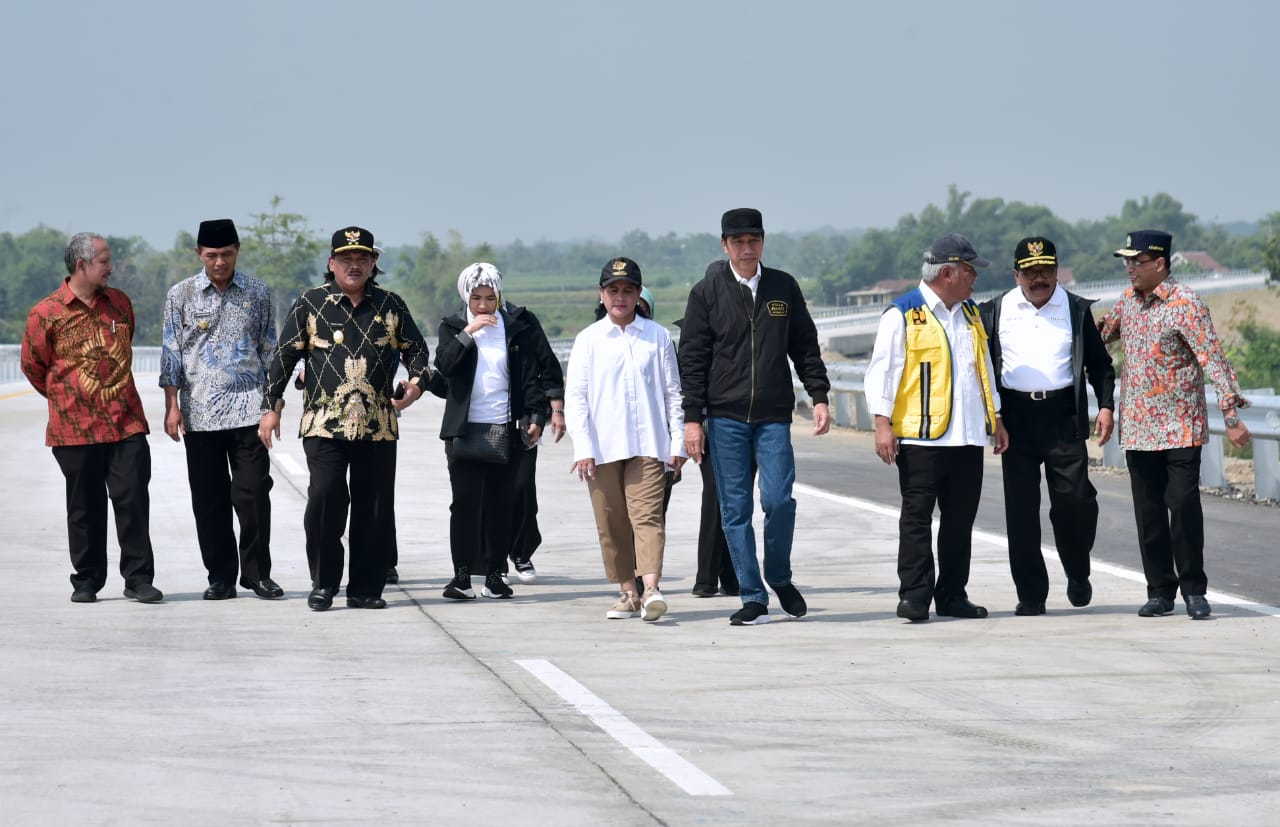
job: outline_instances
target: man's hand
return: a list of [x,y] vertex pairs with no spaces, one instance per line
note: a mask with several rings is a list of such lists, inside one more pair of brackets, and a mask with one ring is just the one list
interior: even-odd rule
[[875,451],[885,464],[891,464],[895,462],[899,447],[897,438],[893,431],[891,421],[889,417],[879,415],[875,416]]
[[703,461],[705,446],[705,435],[702,423],[692,423],[686,422],[684,428],[684,448],[688,458],[699,464]]
[[405,390],[401,398],[391,398],[391,404],[395,410],[401,411],[420,398],[423,392],[421,386],[413,382],[400,383]]
[[687,460],[687,458],[682,456],[673,456],[669,458],[668,464],[674,473],[674,478],[678,480],[680,477],[681,469]]
[[1009,448],[1009,436],[1001,418],[996,418],[996,430],[993,439],[993,453],[997,455],[1003,454]]
[[1098,446],[1106,445],[1112,435],[1114,428],[1114,412],[1110,409],[1104,408],[1100,409],[1095,424],[1095,431],[1098,438]]
[[181,434],[185,434],[185,423],[180,408],[175,405],[166,410],[164,428],[166,433],[173,441],[177,442],[181,440]]
[[526,430],[525,444],[528,446],[534,446],[543,433],[542,427],[532,422],[531,421]]
[[276,439],[280,439],[280,413],[277,411],[272,411],[263,414],[258,425],[258,436],[267,449],[271,449],[273,444],[272,440],[273,434]]
[[1243,447],[1249,443],[1251,439],[1251,435],[1247,427],[1242,420],[1235,427],[1226,427],[1226,434],[1232,445],[1238,448]]
[[547,424],[554,438],[554,442],[558,443],[565,435],[567,430],[565,417],[563,409],[553,409],[551,413],[551,418]]
[[595,462],[593,458],[588,458],[574,462],[571,468],[571,474],[576,474],[579,480],[584,481],[594,479],[595,475]]
[[814,436],[820,436],[829,432],[831,423],[829,408],[828,403],[816,403],[813,408],[813,416]]

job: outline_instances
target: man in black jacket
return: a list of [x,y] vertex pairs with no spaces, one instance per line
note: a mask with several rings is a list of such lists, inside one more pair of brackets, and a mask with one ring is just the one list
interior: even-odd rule
[[1099,407],[1096,430],[1100,445],[1109,441],[1113,428],[1115,372],[1089,308],[1093,302],[1064,290],[1058,285],[1056,247],[1048,238],[1029,237],[1015,247],[1015,287],[1007,293],[981,305],[982,320],[989,333],[992,360],[1002,403],[1003,420],[1010,437],[1009,449],[1001,456],[1010,565],[1018,596],[1016,615],[1043,615],[1050,584],[1041,550],[1040,497],[1040,465],[1044,466],[1051,504],[1050,515],[1057,550],[1067,578],[1067,597],[1073,606],[1086,606],[1092,599],[1089,556],[1095,539],[1098,516],[1096,490],[1089,481],[1086,442],[1091,431],[1085,381],[1093,386]]
[[[686,454],[699,463],[703,461],[705,422],[725,534],[739,583],[743,607],[731,617],[731,625],[756,625],[769,622],[767,582],[788,615],[800,618],[808,609],[792,580],[790,561],[796,505],[792,492],[796,466],[789,433],[795,401],[789,359],[813,402],[814,434],[821,435],[829,431],[828,380],[815,328],[796,280],[787,273],[760,265],[765,235],[760,211],[740,207],[722,215],[722,246],[729,260],[713,263],[705,278],[692,288],[685,313],[678,358],[684,397]],[[752,465],[758,469],[761,505],[765,513],[763,580],[757,559],[753,526]]]

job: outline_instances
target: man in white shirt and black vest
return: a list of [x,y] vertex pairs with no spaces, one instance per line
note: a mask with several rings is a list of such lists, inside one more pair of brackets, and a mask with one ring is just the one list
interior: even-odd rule
[[1042,464],[1048,487],[1054,540],[1067,580],[1067,599],[1075,607],[1087,606],[1092,598],[1089,556],[1095,540],[1098,517],[1096,491],[1088,478],[1087,441],[1091,432],[1085,380],[1093,386],[1100,410],[1095,425],[1100,446],[1110,439],[1113,428],[1115,372],[1091,313],[1092,301],[1066,291],[1057,283],[1058,259],[1053,241],[1039,236],[1021,239],[1014,251],[1015,288],[979,307],[990,338],[990,350],[1010,447],[1001,457],[1010,568],[1017,591],[1016,616],[1044,615],[1050,584],[1041,548],[1040,496]]

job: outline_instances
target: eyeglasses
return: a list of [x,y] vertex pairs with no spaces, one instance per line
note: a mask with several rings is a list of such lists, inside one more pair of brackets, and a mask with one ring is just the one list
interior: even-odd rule
[[1135,256],[1135,257],[1126,258],[1124,261],[1124,265],[1126,269],[1136,269],[1142,265],[1154,261],[1154,258],[1141,259]]
[[966,275],[970,275],[976,278],[978,274],[976,269],[967,263],[961,262],[955,262],[951,265],[956,268],[959,274]]
[[1016,271],[1018,276],[1029,281],[1039,280],[1043,280],[1047,281],[1056,279],[1056,272],[1049,270],[1020,270]]

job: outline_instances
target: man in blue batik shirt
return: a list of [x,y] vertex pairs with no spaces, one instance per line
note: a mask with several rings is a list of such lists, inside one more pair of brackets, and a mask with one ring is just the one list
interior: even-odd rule
[[[257,434],[267,367],[277,346],[271,290],[262,282],[235,269],[240,243],[234,223],[227,218],[201,222],[195,249],[205,268],[169,289],[165,302],[160,385],[165,391],[165,432],[175,441],[184,440],[197,536],[209,583],[204,600],[235,598],[237,571],[240,585],[265,599],[282,597],[284,591],[271,577],[270,536],[271,511],[269,493],[272,486],[268,453]],[[241,528],[238,548],[232,518],[233,510]]]

